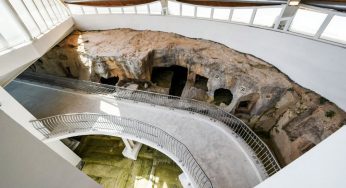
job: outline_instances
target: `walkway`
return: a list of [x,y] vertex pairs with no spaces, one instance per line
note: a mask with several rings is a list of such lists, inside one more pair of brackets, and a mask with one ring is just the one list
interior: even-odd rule
[[247,144],[228,127],[223,123],[212,118],[192,112],[129,100],[117,99],[110,95],[88,94],[84,92],[58,87],[59,82],[50,80],[49,85],[27,80],[16,80],[5,88],[14,97],[37,118],[42,118],[60,114],[89,112],[94,113],[100,113],[131,118],[156,126],[173,136],[187,146],[196,160],[212,182],[213,186],[222,188],[229,187],[239,187],[243,188],[255,186],[267,177],[265,171],[253,152]]

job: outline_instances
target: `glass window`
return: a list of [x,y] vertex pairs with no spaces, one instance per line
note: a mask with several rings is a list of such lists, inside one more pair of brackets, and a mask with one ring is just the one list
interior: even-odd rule
[[111,13],[114,14],[122,14],[122,11],[120,7],[113,7],[115,8],[111,8]]
[[214,8],[213,19],[224,20],[228,20],[230,15],[230,9],[222,8]]
[[160,2],[153,2],[155,3],[150,3],[149,6],[150,10],[150,14],[159,15],[161,15],[162,11],[162,7]]
[[197,17],[202,18],[210,18],[211,14],[211,8],[205,7],[197,7]]
[[69,4],[68,7],[70,10],[72,14],[83,14],[83,11],[81,6],[77,5],[75,5]]
[[169,1],[168,2],[168,11],[170,15],[178,15],[176,16],[180,15],[180,3]]
[[321,37],[323,39],[329,40],[337,42],[346,43],[346,17],[338,16],[334,16],[330,22],[327,27],[322,34]]
[[312,36],[315,35],[318,30],[327,16],[327,14],[301,8],[297,10],[295,17],[294,17],[289,30],[295,32],[304,34]]
[[109,14],[110,13],[108,8],[106,7],[97,7],[97,10],[98,14]]
[[91,6],[82,6],[83,10],[84,10],[84,14],[96,14],[96,8]]
[[269,27],[273,27],[275,23],[276,20],[280,14],[282,9],[281,7],[277,8],[259,8],[257,9],[253,24],[256,25],[264,26]]
[[182,16],[185,16],[194,17],[195,11],[195,6],[192,5],[182,4]]
[[68,16],[68,12],[67,14],[66,8],[61,2],[60,0],[59,0],[57,1],[56,2],[58,7],[64,18],[67,18]]
[[44,19],[45,22],[48,26],[50,28],[54,25],[50,17],[50,16],[44,6],[40,0],[35,0],[33,1],[39,10]]
[[[25,39],[25,34],[21,32],[15,20],[11,15],[9,11],[5,7],[1,6],[0,7],[0,25],[1,25],[0,29],[2,49],[4,49],[6,46],[6,40],[9,46],[14,46],[27,41],[26,37]],[[5,27],[2,26],[7,26]]]
[[41,33],[38,27],[27,10],[22,1],[14,0],[10,0],[10,2],[13,6],[16,11],[21,19],[24,23],[34,38],[40,35]]
[[33,17],[42,32],[46,31],[48,29],[45,23],[45,22],[41,16],[40,12],[39,11],[36,7],[32,0],[23,0],[23,1]]
[[127,14],[135,14],[135,7],[133,6],[126,6],[128,7],[123,7],[124,13]]
[[62,15],[59,10],[58,8],[55,0],[47,0],[49,4],[50,5],[52,10],[53,10],[53,12],[59,21],[63,21],[63,19]]
[[231,21],[235,22],[244,23],[250,23],[251,18],[253,11],[253,9],[247,9],[243,8],[245,9],[234,9]]
[[56,24],[58,23],[58,20],[51,7],[47,0],[42,0],[44,6],[50,16],[50,17],[55,25]]
[[149,13],[148,8],[148,6],[146,5],[137,5],[136,8],[138,14],[148,14]]

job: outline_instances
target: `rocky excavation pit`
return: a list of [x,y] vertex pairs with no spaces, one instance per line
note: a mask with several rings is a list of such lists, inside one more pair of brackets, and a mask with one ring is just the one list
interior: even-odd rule
[[335,131],[346,122],[346,114],[334,104],[314,92],[304,88],[293,82],[284,74],[270,64],[248,54],[241,53],[220,44],[210,41],[198,39],[192,39],[171,33],[148,31],[138,31],[127,29],[115,29],[117,30],[83,32],[75,31],[43,56],[40,60],[31,66],[29,70],[67,77],[121,86],[190,98],[208,102],[218,105],[225,110],[238,116],[266,141],[275,153],[282,165],[286,165],[316,145]]

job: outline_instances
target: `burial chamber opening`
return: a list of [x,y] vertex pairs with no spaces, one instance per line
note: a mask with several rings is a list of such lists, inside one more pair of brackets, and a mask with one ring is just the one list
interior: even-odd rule
[[230,90],[222,88],[218,88],[220,89],[215,90],[214,95],[214,99],[213,103],[216,105],[221,105],[221,103],[225,103],[223,104],[228,105],[232,102],[233,96],[232,92]]
[[100,83],[114,86],[115,85],[118,83],[119,79],[119,77],[113,77],[107,78],[101,77],[100,79]]
[[152,72],[151,81],[157,85],[157,86],[165,88],[169,88],[169,95],[180,96],[182,96],[181,95],[183,91],[187,80],[188,72],[187,68],[180,66],[177,65],[173,65],[169,67],[153,67]]

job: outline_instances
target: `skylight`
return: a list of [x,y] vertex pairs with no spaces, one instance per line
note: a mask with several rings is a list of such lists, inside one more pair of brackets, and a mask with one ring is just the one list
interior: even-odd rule
[[150,14],[159,15],[160,15],[162,11],[162,7],[160,2],[154,2],[149,4]]
[[264,26],[269,27],[273,27],[276,20],[280,14],[282,9],[281,7],[277,8],[259,8],[257,9],[253,24],[256,25]]
[[176,16],[180,15],[180,3],[169,1],[168,2],[168,11],[170,15],[178,15]]
[[122,11],[120,7],[111,7],[113,8],[109,8],[111,9],[111,13],[116,14],[122,14]]
[[97,10],[98,14],[109,14],[110,13],[108,8],[106,7],[97,7]]
[[148,10],[148,6],[146,5],[138,5],[136,6],[137,14],[148,14],[149,13]]
[[125,14],[135,14],[135,7],[133,6],[128,6],[123,8]]
[[82,7],[83,9],[85,14],[96,14],[96,8],[94,7],[88,6],[84,6]]
[[194,17],[195,9],[196,8],[192,5],[184,4],[182,4],[182,16]]
[[314,11],[306,9],[300,8],[297,12],[293,20],[289,30],[293,32],[301,33],[304,34],[312,36],[315,35],[318,30],[327,16],[327,14]]
[[346,43],[346,17],[338,16],[334,16],[323,33],[322,32],[321,38],[337,42]]
[[234,9],[231,21],[235,22],[244,23],[250,23],[251,18],[253,11],[253,9],[247,9],[243,8],[245,9]]
[[228,20],[230,15],[230,9],[224,8],[214,8],[213,19],[224,20]]
[[202,18],[210,18],[211,14],[211,8],[207,7],[197,7],[197,17]]

